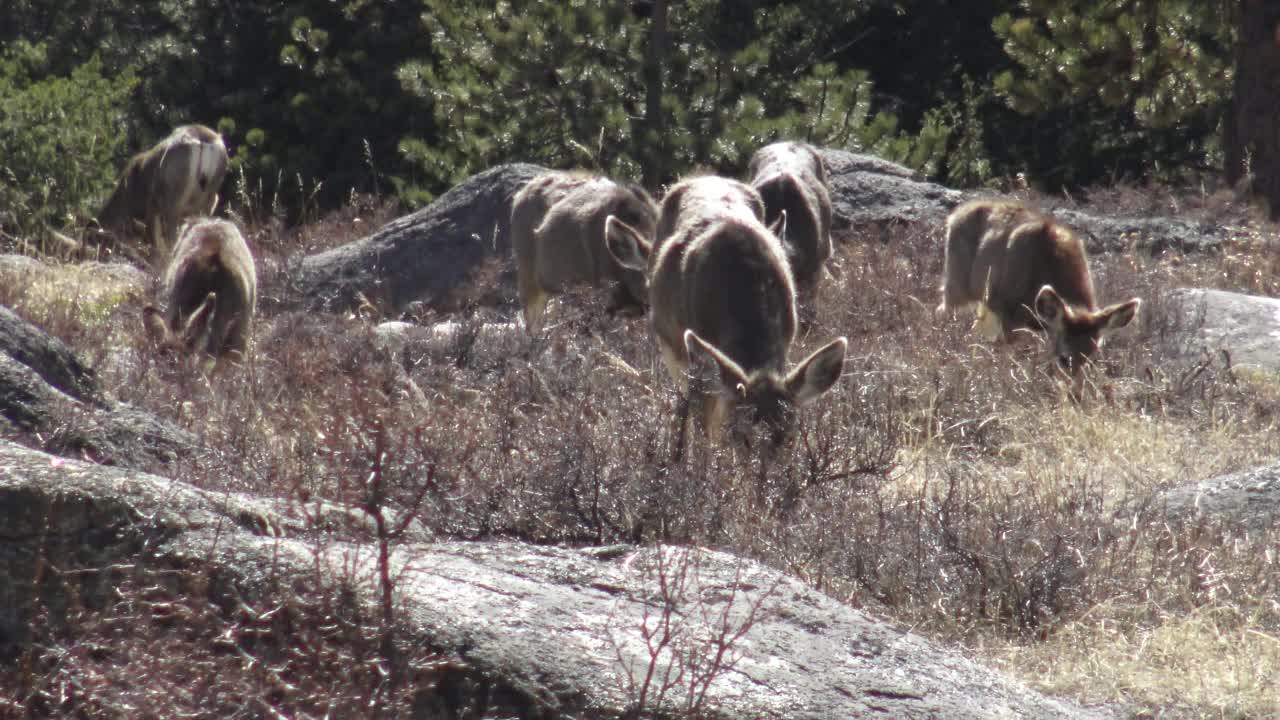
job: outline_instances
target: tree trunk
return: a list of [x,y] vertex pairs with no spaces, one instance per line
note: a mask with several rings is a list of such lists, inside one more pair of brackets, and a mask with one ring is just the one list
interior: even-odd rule
[[661,103],[664,87],[664,65],[666,57],[668,9],[669,0],[653,0],[650,22],[650,33],[644,61],[645,107],[644,131],[637,155],[642,165],[642,183],[647,188],[655,191],[666,178],[665,126]]
[[1280,0],[1241,0],[1233,100],[1227,119],[1228,125],[1224,137],[1227,181],[1234,184],[1242,180],[1250,181],[1252,192],[1266,200],[1271,219],[1280,219]]

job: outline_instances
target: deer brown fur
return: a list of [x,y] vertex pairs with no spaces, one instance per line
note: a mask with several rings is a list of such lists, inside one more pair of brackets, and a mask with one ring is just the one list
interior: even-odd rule
[[687,394],[689,405],[699,409],[705,431],[716,436],[726,420],[735,436],[749,440],[751,426],[764,426],[771,447],[781,446],[795,429],[795,409],[831,389],[842,373],[847,341],[840,337],[788,370],[788,354],[796,332],[795,288],[785,253],[775,234],[761,222],[759,197],[751,187],[734,180],[708,176],[684,181],[670,190],[677,203],[664,203],[660,226],[673,228],[669,236],[658,238],[656,256],[645,258],[643,246],[628,242],[626,236],[610,236],[610,249],[622,263],[641,268],[649,265],[651,318],[657,341],[671,377]]
[[1131,323],[1142,304],[1137,298],[1098,309],[1084,242],[1067,227],[1017,201],[974,200],[955,209],[947,219],[944,278],[940,312],[980,302],[978,322],[987,336],[1011,340],[1016,331],[1043,329],[1048,337],[1048,347],[1061,366],[1079,378],[1081,369],[1090,361],[1107,333]]
[[606,248],[606,236],[610,233],[626,233],[645,246],[652,241],[657,217],[656,205],[645,190],[634,184],[619,183],[607,178],[576,173],[557,172],[534,178],[513,199],[511,226],[513,248],[516,260],[518,292],[526,325],[532,332],[539,329],[549,299],[574,285],[613,286],[612,310],[644,307],[649,302],[645,274],[620,266]]
[[773,225],[785,211],[786,216],[785,231],[780,239],[789,259],[800,298],[806,304],[813,295],[822,277],[825,263],[832,254],[831,226],[832,222],[832,205],[825,166],[819,153],[808,144],[793,142],[779,142],[761,148],[752,157],[749,168],[751,184],[759,193],[764,205],[766,225]]
[[229,356],[245,357],[248,350],[256,306],[257,278],[254,260],[247,244],[237,227],[229,221],[205,219],[188,225],[179,239],[161,281],[161,295],[165,308],[162,321],[158,311],[151,307],[146,308],[148,330],[164,342],[190,352],[201,352],[214,358]]
[[184,219],[212,214],[218,201],[218,193],[227,171],[228,157],[224,141],[218,133],[203,125],[186,125],[177,128],[167,137],[151,148],[132,157],[123,170],[112,194],[96,219],[100,228],[119,239],[136,237],[141,233],[153,261],[163,260],[174,243]]

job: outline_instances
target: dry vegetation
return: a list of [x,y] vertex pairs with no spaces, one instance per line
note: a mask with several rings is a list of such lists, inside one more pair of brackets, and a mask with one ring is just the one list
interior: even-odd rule
[[[1219,254],[1182,257],[1105,256],[1092,259],[1101,301],[1141,295],[1141,319],[1108,347],[1083,405],[1069,402],[1034,340],[1010,348],[987,345],[968,333],[968,318],[934,318],[942,259],[936,226],[849,230],[837,245],[834,282],[823,287],[814,332],[792,350],[798,358],[835,334],[848,335],[851,355],[842,384],[802,414],[802,430],[787,462],[764,466],[748,452],[695,442],[682,461],[673,463],[675,398],[642,319],[611,319],[588,291],[551,304],[548,330],[537,338],[484,326],[513,318],[515,305],[414,314],[419,324],[459,319],[461,330],[445,342],[409,341],[389,350],[377,341],[370,318],[292,314],[273,302],[299,254],[354,239],[388,219],[388,208],[365,200],[334,216],[288,234],[269,226],[246,233],[264,257],[264,321],[257,326],[256,357],[241,371],[211,377],[150,353],[140,328],[141,296],[123,293],[103,318],[100,293],[52,304],[37,289],[5,284],[0,300],[78,348],[115,396],[175,420],[200,436],[208,453],[155,471],[204,487],[359,504],[376,458],[393,507],[409,508],[438,537],[567,543],[662,542],[714,546],[759,559],[845,600],[944,641],[961,643],[1037,687],[1092,703],[1115,703],[1136,717],[1272,717],[1280,715],[1280,572],[1276,531],[1252,534],[1232,520],[1174,521],[1151,499],[1163,489],[1273,461],[1280,453],[1280,385],[1274,377],[1239,377],[1219,355],[1186,353],[1179,335],[1191,322],[1170,303],[1169,288],[1196,285],[1280,296],[1280,254],[1256,231],[1242,233]],[[197,594],[170,598],[155,639],[112,651],[122,678],[169,651],[215,663],[266,705],[288,713],[306,706],[280,694],[263,671],[287,646],[269,622]],[[85,643],[56,645],[38,660],[45,696],[82,673],[76,696],[90,715],[120,691],[89,647],[112,639],[117,616],[156,615],[145,584],[124,590],[115,614],[83,620]],[[1144,191],[1099,193],[1092,211],[1131,207],[1135,196],[1211,217],[1245,217],[1238,208]],[[267,649],[214,653],[227,623],[261,630]],[[322,675],[318,686],[348,683],[366,702],[378,680],[354,672],[348,677]],[[355,621],[333,655],[371,661]],[[144,675],[157,693],[185,683],[177,674]],[[294,607],[289,622],[332,625]],[[306,653],[329,652],[308,646],[288,669],[302,673]]]

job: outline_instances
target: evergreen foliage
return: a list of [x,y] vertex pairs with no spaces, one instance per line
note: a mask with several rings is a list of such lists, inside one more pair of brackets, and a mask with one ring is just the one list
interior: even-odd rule
[[[1220,165],[1223,119],[1230,100],[1239,0],[988,0],[929,4],[882,0],[577,0],[558,4],[528,0],[288,0],[272,3],[227,3],[214,0],[65,0],[0,2],[0,44],[7,49],[4,81],[6,149],[5,213],[29,226],[63,224],[91,210],[126,159],[181,124],[198,121],[218,128],[228,140],[237,187],[224,192],[243,213],[273,213],[293,220],[343,202],[353,190],[393,195],[418,207],[466,176],[497,163],[523,160],[555,167],[585,167],[657,185],[699,168],[739,174],[753,149],[781,137],[878,154],[958,186],[986,185],[1020,173],[1047,190],[1123,179],[1181,179]],[[79,104],[84,122],[53,124],[40,120],[59,103]],[[63,147],[83,148],[92,136],[91,151],[40,155],[57,134]],[[42,162],[97,163],[41,171],[35,181],[23,176]],[[665,8],[665,42],[651,47],[659,7]]]
[[8,46],[0,58],[0,227],[21,236],[35,235],[47,228],[59,228],[92,214],[114,185],[115,171],[113,161],[125,141],[118,131],[125,119],[128,96],[137,82],[130,72],[104,77],[101,61],[95,57],[61,75],[50,75],[48,47],[19,41]]
[[649,38],[649,19],[626,4],[590,0],[576,3],[505,2],[481,8],[443,0],[422,0],[433,56],[404,64],[399,75],[409,92],[430,100],[439,134],[435,142],[407,137],[400,149],[429,176],[445,186],[496,162],[523,160],[558,167],[586,165],[621,177],[640,177],[645,162],[661,161],[664,182],[699,165],[727,172],[740,171],[755,148],[781,137],[803,139],[823,146],[870,151],[930,170],[942,156],[949,130],[936,117],[930,120],[918,139],[901,132],[893,115],[873,111],[869,75],[822,61],[831,41],[832,17],[856,17],[865,3],[852,0],[779,4],[693,0],[671,4],[668,41],[659,53],[666,74],[661,103],[667,130],[660,138],[645,132],[641,123],[645,89],[640,69]]
[[994,75],[995,90],[1013,109],[1049,130],[1062,149],[1036,152],[1034,173],[1051,185],[1094,183],[1106,175],[1139,178],[1151,175],[1172,177],[1189,168],[1221,167],[1220,122],[1231,93],[1231,48],[1234,42],[1233,3],[1216,0],[1128,0],[1100,3],[1083,0],[1022,0],[1020,12],[1000,14],[992,25],[1014,67]]

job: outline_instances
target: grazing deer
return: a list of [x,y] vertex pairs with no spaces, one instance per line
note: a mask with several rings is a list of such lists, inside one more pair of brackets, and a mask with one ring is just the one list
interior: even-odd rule
[[[665,204],[660,225],[675,228],[669,237],[659,238],[656,256],[646,257],[646,248],[625,235],[609,235],[609,247],[620,263],[639,269],[651,266],[650,297],[652,323],[668,372],[688,397],[682,409],[680,444],[682,449],[689,406],[697,407],[706,434],[717,437],[727,420],[734,438],[750,444],[750,428],[761,424],[768,434],[768,450],[782,447],[794,432],[796,407],[812,401],[831,388],[842,375],[847,339],[836,339],[787,371],[788,355],[797,326],[794,282],[785,253],[774,232],[760,221],[760,200],[751,187],[734,180],[709,176],[687,180],[674,187],[669,194],[680,199],[674,204]],[[674,206],[677,217],[665,215]]]
[[199,351],[218,359],[228,355],[244,356],[247,352],[256,305],[257,279],[254,261],[247,244],[237,227],[229,221],[204,219],[185,226],[162,278],[162,295],[166,304],[164,319],[152,305],[143,309],[149,333],[164,345],[176,347],[188,352]]
[[96,219],[99,228],[120,238],[134,236],[141,230],[154,263],[161,261],[175,241],[182,222],[189,217],[211,215],[217,205],[219,190],[227,171],[228,157],[224,141],[218,133],[203,125],[185,125],[177,128],[166,138],[151,148],[132,157],[120,175],[115,189]]
[[[701,177],[690,177],[670,188],[662,200],[657,228],[649,257],[656,260],[661,251],[661,245],[675,234],[677,223],[687,216],[686,208],[697,208],[697,212],[710,216],[712,209],[720,208],[728,212],[737,212],[746,207],[760,222],[764,222],[765,212],[764,205],[759,193],[749,186],[738,182],[700,182]],[[724,180],[715,176],[705,176],[718,180]]]
[[785,212],[787,218],[784,236],[780,238],[789,260],[802,304],[808,305],[821,279],[825,263],[832,253],[831,227],[832,223],[832,207],[826,170],[821,157],[812,146],[795,142],[779,142],[761,148],[752,157],[749,165],[750,183],[759,193],[764,204],[766,224],[773,224]]
[[1009,341],[1018,330],[1042,328],[1047,336],[1049,349],[1062,368],[1073,376],[1073,394],[1078,397],[1083,380],[1082,370],[1102,344],[1105,334],[1128,325],[1136,316],[1142,302],[1137,298],[1098,309],[1083,241],[1068,228],[1016,201],[975,200],[956,208],[947,219],[943,298],[938,313],[980,302],[977,324],[988,338]]
[[538,332],[549,298],[580,282],[600,287],[610,284],[614,286],[610,309],[644,308],[648,300],[645,273],[621,266],[605,248],[608,234],[625,234],[646,247],[653,237],[657,214],[656,205],[645,190],[634,184],[624,184],[602,177],[557,172],[534,178],[514,197],[511,221],[512,239],[517,268],[518,292],[526,325],[530,332]]

